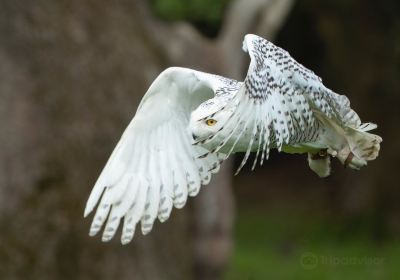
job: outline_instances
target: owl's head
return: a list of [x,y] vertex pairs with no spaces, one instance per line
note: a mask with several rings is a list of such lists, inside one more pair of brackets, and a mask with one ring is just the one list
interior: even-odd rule
[[189,127],[190,132],[194,140],[199,140],[204,139],[218,132],[225,124],[233,112],[234,111],[225,106],[227,102],[214,98],[204,102],[197,107],[191,114],[190,122]]

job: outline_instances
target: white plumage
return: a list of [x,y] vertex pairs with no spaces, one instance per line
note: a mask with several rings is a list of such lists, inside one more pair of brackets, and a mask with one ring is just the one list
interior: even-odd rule
[[121,138],[92,190],[85,209],[85,217],[97,207],[89,235],[97,234],[105,223],[102,240],[107,242],[114,236],[119,224],[123,221],[121,242],[125,244],[131,241],[135,232],[136,224],[140,221],[142,234],[150,232],[157,217],[162,223],[168,219],[173,207],[183,208],[188,196],[198,195],[201,185],[209,184],[212,174],[218,172],[221,162],[234,152],[246,152],[237,172],[244,166],[251,151],[257,152],[252,168],[267,159],[270,149],[276,148],[287,153],[308,153],[309,167],[321,177],[330,175],[330,157],[337,157],[344,165],[357,169],[377,157],[382,139],[378,136],[367,132],[377,126],[369,123],[362,124],[360,118],[351,108],[347,97],[335,93],[324,86],[321,79],[312,72],[297,62],[285,51],[257,35],[246,35],[243,44],[243,50],[249,53],[251,60],[246,79],[242,82],[185,68],[168,68],[157,77],[143,98],[134,117]]

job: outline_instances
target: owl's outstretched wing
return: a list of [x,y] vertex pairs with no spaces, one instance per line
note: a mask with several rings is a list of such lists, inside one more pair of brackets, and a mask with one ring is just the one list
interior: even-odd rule
[[299,63],[286,51],[276,46],[272,43],[256,35],[249,34],[245,36],[243,44],[243,50],[249,53],[251,60],[246,80],[247,82],[248,94],[254,98],[258,98],[270,94],[257,86],[257,82],[264,80],[269,88],[277,87],[282,95],[286,95],[292,89],[299,91],[304,95],[306,101],[312,107],[330,117],[336,117],[339,121],[349,125],[359,126],[361,121],[357,114],[351,109],[349,99],[344,95],[340,95],[325,87],[320,78],[316,74]]
[[[324,86],[321,79],[310,70],[306,68],[290,56],[288,52],[276,46],[270,42],[258,36],[249,34],[244,37],[243,50],[249,53],[251,59],[247,75],[242,87],[231,101],[229,106],[235,106],[234,113],[219,133],[234,138],[234,143],[227,154],[228,157],[231,151],[235,151],[235,144],[239,141],[248,141],[246,153],[237,173],[246,162],[252,149],[257,151],[253,167],[254,168],[261,154],[261,165],[263,160],[268,157],[269,150],[274,147],[280,150],[285,146],[295,145],[299,143],[312,142],[316,139],[319,126],[315,112],[316,112],[345,125],[357,127],[361,124],[359,117],[351,108],[347,97],[335,93]],[[224,140],[212,152],[216,152],[225,146],[228,140]],[[201,143],[206,144],[218,138],[214,136]]]
[[191,145],[191,136],[187,130],[190,114],[200,103],[210,98],[227,88],[230,83],[236,85],[236,81],[188,69],[175,67],[168,69],[161,73],[153,83],[140,103],[136,114],[122,136],[97,181],[88,199],[84,215],[86,217],[98,205],[90,230],[90,235],[96,235],[105,225],[102,241],[109,241],[114,235],[123,218],[123,227],[121,240],[123,244],[130,242],[134,235],[136,224],[141,220],[141,229],[143,234],[150,232],[157,216],[160,221],[168,220],[173,207],[182,208],[185,204],[188,196],[195,196],[199,191],[201,185],[205,185],[210,181],[212,173],[218,172],[220,165],[217,153],[209,153],[206,157],[198,158],[207,151],[201,147]]

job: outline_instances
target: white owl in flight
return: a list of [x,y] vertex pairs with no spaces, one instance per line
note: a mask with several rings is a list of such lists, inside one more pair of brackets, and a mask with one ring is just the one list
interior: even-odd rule
[[188,196],[197,196],[201,185],[209,184],[212,174],[217,173],[221,164],[231,153],[245,152],[244,158],[237,172],[245,165],[251,151],[256,153],[252,168],[267,159],[271,148],[290,153],[308,153],[309,167],[321,177],[330,175],[330,157],[337,157],[341,163],[354,169],[358,169],[377,157],[382,139],[378,136],[366,132],[378,126],[370,123],[362,124],[358,115],[351,108],[347,96],[337,94],[324,86],[321,79],[311,71],[297,62],[284,50],[257,35],[245,35],[242,49],[249,53],[251,60],[247,75],[243,82],[189,69],[173,67],[162,72],[152,84],[143,98],[133,119],[125,131],[92,190],[85,209],[85,217],[99,204],[90,229],[90,236],[97,234],[105,224],[102,241],[110,241],[123,219],[122,244],[130,242],[134,236],[136,224],[140,221],[143,235],[150,232],[157,217],[162,223],[168,219],[173,207],[181,208],[185,205]]

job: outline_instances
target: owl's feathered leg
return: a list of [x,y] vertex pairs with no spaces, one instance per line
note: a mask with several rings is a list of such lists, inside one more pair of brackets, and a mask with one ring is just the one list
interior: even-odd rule
[[331,158],[327,151],[327,149],[322,149],[324,150],[321,150],[317,153],[308,153],[308,160],[309,166],[319,177],[323,178],[329,176],[331,173],[331,169],[330,165],[331,161]]
[[337,157],[342,163],[345,167],[349,167],[357,170],[366,165],[368,161],[374,160],[378,156],[382,139],[380,136],[367,132],[367,131],[376,127],[371,124],[366,124],[358,128],[347,127],[344,134],[347,141],[348,145],[339,151]]
[[368,132],[377,127],[375,124],[367,123],[362,124],[357,127],[353,127],[349,125],[342,127],[335,121],[319,113],[314,113],[322,123],[324,128],[324,129],[320,136],[319,143],[328,146],[327,153],[333,157],[337,157],[340,162],[346,167],[349,167],[357,170],[366,165],[368,161],[374,160],[378,156],[382,139],[380,136]]

